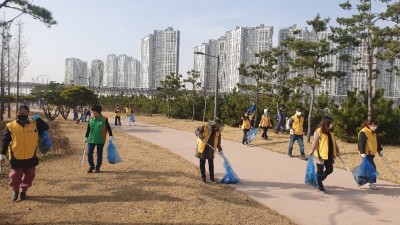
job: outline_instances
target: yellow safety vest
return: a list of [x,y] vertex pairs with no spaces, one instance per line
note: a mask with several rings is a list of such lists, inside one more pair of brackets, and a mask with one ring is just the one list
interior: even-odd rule
[[[327,134],[322,133],[321,128],[319,128],[315,131],[317,131],[319,135],[319,143],[318,143],[316,151],[314,152],[314,156],[316,157],[320,156],[323,160],[327,160],[328,159],[329,149],[329,138]],[[336,157],[336,153],[337,149],[336,148],[336,144],[334,132],[330,132],[331,138],[332,138],[333,148],[333,155],[335,159]]]
[[36,121],[29,121],[31,122],[24,127],[22,127],[16,120],[11,122],[6,125],[9,130],[11,134],[12,139],[8,149],[9,153],[9,160],[14,159],[21,160],[30,159],[37,156],[37,151],[38,141],[39,137],[38,132],[36,125]]
[[364,132],[367,138],[366,144],[366,148],[365,151],[367,155],[374,155],[377,153],[378,149],[377,138],[376,133],[373,133],[369,128],[365,127],[358,133]]
[[115,109],[115,113],[116,115],[115,116],[119,117],[121,112],[121,110],[119,109]]
[[271,125],[270,116],[268,115],[264,115],[266,114],[262,115],[261,121],[260,123],[261,127],[270,127]]
[[250,124],[250,120],[243,120],[242,127],[240,128],[245,129],[250,129],[251,125]]
[[303,131],[304,117],[302,117],[301,115],[300,120],[297,115],[295,115],[291,117],[293,122],[292,124],[292,128],[294,132],[294,134],[299,135],[303,135]]
[[[208,142],[211,134],[210,135],[208,124],[205,124],[204,129],[203,137],[204,136],[206,140],[206,143],[204,143],[203,142],[201,138],[197,138],[197,150],[200,154],[203,153],[204,150],[207,144],[205,144]],[[213,146],[214,150],[217,150],[219,135],[220,137],[220,132],[217,131],[214,137],[214,141]],[[215,154],[215,151],[214,152]]]

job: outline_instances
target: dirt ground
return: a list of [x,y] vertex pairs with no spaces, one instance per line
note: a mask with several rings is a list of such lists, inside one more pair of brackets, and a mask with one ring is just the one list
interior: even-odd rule
[[[114,165],[109,164],[106,159],[106,151],[104,152],[102,172],[89,174],[85,172],[89,165],[80,166],[86,128],[86,124],[76,124],[71,121],[60,120],[62,133],[69,138],[72,145],[72,151],[69,155],[54,156],[41,162],[37,169],[36,177],[32,186],[28,191],[28,200],[24,201],[11,202],[11,190],[5,188],[3,180],[0,195],[0,224],[140,224],[295,224],[293,222],[247,197],[247,196],[227,185],[217,184],[205,184],[200,181],[197,167],[190,163],[162,148],[123,133],[115,131],[117,149],[125,162]],[[152,121],[163,126],[179,123],[188,130],[193,130],[196,124],[189,121],[170,120],[160,117],[147,118],[139,116],[138,120],[149,123]],[[235,134],[234,128],[227,128],[226,138],[232,138]],[[282,136],[281,142],[285,140]]]
[[[377,166],[377,169],[380,175],[379,179],[395,182],[400,184],[400,161],[399,146],[383,146],[384,152],[384,156],[396,172],[394,174],[381,157],[377,156],[374,160]],[[185,131],[194,132],[195,127],[204,124],[202,121],[193,121],[185,119],[169,119],[164,116],[158,115],[153,115],[153,117],[147,116],[136,116],[136,120],[142,122],[171,128]],[[289,134],[276,134],[271,130],[268,131],[269,140],[262,140],[260,131],[257,138],[251,145],[259,146],[268,150],[285,154],[287,154],[289,139]],[[361,158],[358,152],[356,143],[354,144],[346,143],[338,140],[338,145],[341,152],[341,157],[348,166],[352,169],[361,163]],[[232,140],[239,142],[241,142],[242,136],[242,131],[235,127],[225,126],[222,135],[223,139]],[[299,148],[297,143],[294,143],[293,152],[293,157],[300,157]],[[305,153],[307,154],[311,150],[312,140],[308,144],[304,136]],[[334,166],[340,168],[344,169],[343,165],[338,159]],[[108,116],[113,117],[111,113]]]

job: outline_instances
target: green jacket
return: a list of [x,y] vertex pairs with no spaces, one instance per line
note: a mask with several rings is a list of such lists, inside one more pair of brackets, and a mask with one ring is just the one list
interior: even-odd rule
[[108,135],[113,136],[111,128],[108,122],[108,118],[100,114],[97,118],[93,116],[91,117],[90,117],[85,137],[88,137],[88,143],[91,144],[104,144],[106,140],[107,130],[109,134]]

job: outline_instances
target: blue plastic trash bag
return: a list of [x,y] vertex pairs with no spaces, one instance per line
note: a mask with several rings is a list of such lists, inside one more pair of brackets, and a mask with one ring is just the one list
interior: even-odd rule
[[239,183],[240,181],[239,177],[236,174],[233,170],[228,160],[221,151],[220,153],[218,153],[224,160],[224,165],[223,163],[225,170],[225,174],[223,178],[222,178],[220,182],[223,183],[230,184]]
[[38,148],[38,149],[42,154],[46,154],[51,148],[52,144],[50,137],[47,131],[44,131],[39,133]]
[[110,139],[107,149],[107,160],[108,160],[110,164],[116,164],[122,162],[122,160],[115,146],[111,140]]
[[315,186],[313,187],[318,187],[317,175],[316,173],[315,166],[313,162],[313,156],[309,156],[308,159],[307,168],[306,166],[305,183],[308,185]]
[[367,158],[363,158],[362,163],[358,166],[354,168],[352,172],[353,174],[353,176],[357,184],[360,186],[364,185],[364,184],[372,182],[379,174],[375,168],[373,166],[368,160]]
[[258,130],[253,128],[251,128],[247,134],[247,139],[248,143],[250,143],[255,140],[255,139],[257,136]]
[[134,114],[131,114],[130,117],[131,122],[135,122],[135,119]]

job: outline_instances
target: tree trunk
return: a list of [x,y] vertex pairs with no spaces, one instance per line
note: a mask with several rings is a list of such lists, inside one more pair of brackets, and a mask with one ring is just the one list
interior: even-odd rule
[[372,117],[372,90],[373,92],[372,87],[372,52],[371,47],[369,41],[367,41],[367,82],[368,104],[368,119],[371,119]]
[[256,105],[255,109],[254,124],[254,128],[258,127],[257,126],[257,117],[258,113],[257,110],[258,112],[259,98],[259,82],[257,82],[256,87]]
[[22,26],[23,25],[19,24],[18,33],[18,45],[17,60],[17,64],[16,79],[17,85],[16,102],[16,111],[18,110],[19,106],[19,84],[20,70],[21,46],[21,32]]
[[282,119],[279,111],[279,100],[278,98],[276,108],[277,112],[278,120],[274,130],[276,134],[277,133],[279,132],[279,128],[281,120]]
[[193,92],[192,107],[192,121],[194,121],[195,113],[195,89],[194,85],[195,85],[193,82],[192,86],[193,84]]
[[8,100],[7,104],[8,110],[8,118],[11,118],[11,89],[10,84],[11,86],[10,70],[11,66],[10,65],[10,52],[9,39],[8,42],[8,50],[7,48],[8,55],[7,53],[8,61],[7,63],[8,67],[7,73],[8,79],[7,77],[8,83]]
[[311,87],[312,89],[310,104],[308,119],[308,123],[307,138],[307,142],[310,142],[311,132],[311,124],[313,112],[313,108],[315,97],[315,87]]
[[203,118],[203,122],[205,122],[206,115],[207,105],[207,96],[205,91],[204,98],[204,105]]
[[5,29],[3,26],[2,37],[2,41],[1,54],[0,73],[1,71],[0,82],[0,89],[1,87],[0,94],[0,102],[1,100],[0,107],[0,121],[4,121],[4,116],[3,118],[4,112],[4,54],[5,48],[4,50],[5,40]]

